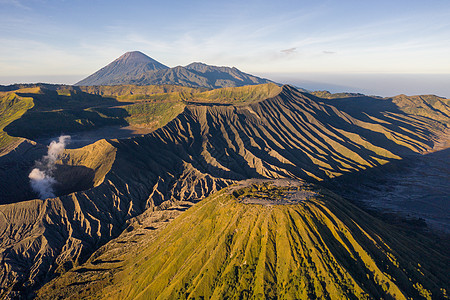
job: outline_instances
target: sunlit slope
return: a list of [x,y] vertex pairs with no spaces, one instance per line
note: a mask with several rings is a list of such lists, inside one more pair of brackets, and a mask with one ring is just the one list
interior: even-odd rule
[[[32,98],[28,97],[21,97],[15,92],[0,92],[0,154],[7,151],[8,146],[20,141],[20,139],[15,138],[7,134],[3,129],[12,122],[18,119],[28,110],[33,107],[33,103]],[[28,89],[18,90],[17,92],[35,92],[37,88],[33,89]]]
[[110,86],[96,86],[78,87],[49,85],[24,88],[7,92],[0,92],[1,99],[0,115],[2,119],[0,126],[5,129],[0,138],[0,149],[5,147],[17,137],[24,137],[32,140],[50,136],[90,130],[112,125],[117,126],[131,125],[152,130],[162,127],[182,112],[186,105],[191,102],[206,104],[219,103],[237,105],[244,105],[263,100],[274,96],[282,90],[274,84],[264,84],[260,85],[220,89],[209,91],[203,88],[193,88],[169,85],[136,86],[132,85]]
[[198,93],[208,90],[205,88],[196,88],[173,85],[166,85],[147,85],[143,86],[131,85],[98,86],[89,86],[71,87],[71,89],[79,89],[84,92],[91,94],[101,95],[102,96],[113,97],[120,101],[128,101],[151,100],[156,100],[158,96],[165,95],[163,94],[177,95],[181,93],[187,93],[191,94]]
[[[398,112],[412,116],[420,117],[424,119],[436,120],[447,124],[450,116],[450,99],[446,99],[435,95],[417,95],[413,96],[401,95],[383,98],[381,97],[369,97],[362,94],[352,93],[340,93],[332,94],[326,91],[317,91],[311,93],[325,102],[337,107],[338,109],[351,110],[355,113],[355,109],[359,109],[362,111],[372,111],[377,110],[380,112],[384,111],[385,116],[392,118],[398,117]],[[354,103],[360,103],[359,107]],[[397,114],[393,110],[397,109]],[[384,105],[379,104],[384,102]],[[389,107],[391,109],[385,109]]]
[[[29,89],[3,93],[11,96],[4,97],[1,103],[3,108],[0,112],[2,117],[2,123],[5,128],[2,137],[1,145],[5,144],[14,137],[24,137],[32,140],[66,133],[85,131],[113,125],[118,126],[134,125],[151,129],[156,129],[163,126],[184,110],[184,105],[178,96],[162,101],[143,101],[133,97],[131,92],[124,98],[119,101],[112,97],[86,93],[71,87],[62,87],[59,89],[53,90],[42,88]],[[120,102],[128,98],[133,98],[128,102]]]
[[247,105],[274,97],[282,91],[281,87],[273,83],[240,87],[229,87],[193,94],[186,98],[185,100],[195,103],[214,104],[228,104],[238,106]]
[[[367,98],[362,102],[345,102],[338,110],[338,105],[285,86],[280,93],[269,99],[254,101],[249,105],[188,104],[181,114],[161,128],[145,136],[122,140],[109,140],[106,149],[115,155],[107,155],[108,171],[98,173],[103,180],[94,179],[94,187],[75,189],[74,193],[39,202],[39,213],[22,203],[0,206],[1,211],[11,218],[20,218],[20,222],[6,220],[0,232],[0,238],[3,242],[0,255],[5,264],[0,270],[1,286],[8,288],[12,286],[18,290],[35,289],[51,277],[54,272],[63,270],[83,262],[90,253],[119,234],[123,229],[126,221],[148,210],[165,207],[180,200],[197,201],[239,180],[250,178],[298,178],[320,181],[344,174],[356,173],[362,170],[373,169],[388,162],[429,149],[448,123],[420,116],[406,114],[388,100]],[[85,165],[89,169],[98,167]],[[75,156],[82,157],[81,151]],[[366,106],[360,103],[375,104]]]
[[[386,117],[380,112],[370,114],[359,112],[355,117],[332,106],[316,100],[285,86],[280,94],[270,99],[246,106],[190,106],[177,118],[152,136],[144,139],[149,141],[157,136],[162,140],[168,140],[167,147],[173,144],[183,150],[178,154],[181,158],[184,150],[197,159],[189,159],[189,163],[203,166],[210,165],[209,170],[218,177],[241,179],[243,174],[247,176],[280,177],[293,177],[323,179],[346,173],[365,169],[381,165],[393,159],[399,159],[403,154],[424,151],[432,145],[434,133],[438,132],[436,128],[446,127],[435,121],[403,114],[401,119]],[[135,139],[136,143],[140,144],[139,139]]]
[[153,85],[143,86],[129,85],[107,86],[87,86],[75,87],[85,92],[91,94],[100,95],[106,97],[112,97],[122,102],[154,102],[177,101],[200,104],[219,104],[246,105],[273,97],[281,92],[281,87],[273,83],[254,85],[239,87],[230,87],[208,90],[205,88],[195,88],[173,85]]
[[[367,214],[331,192],[315,188],[318,193],[315,197],[293,205],[264,205],[239,203],[234,195],[225,190],[214,194],[191,208],[176,219],[157,235],[156,239],[133,251],[119,264],[121,269],[110,282],[97,283],[107,287],[103,290],[83,290],[83,295],[90,295],[95,298],[132,299],[222,299],[230,298],[249,299],[409,299],[443,299],[449,287],[448,277],[449,259],[433,239],[390,226]],[[64,277],[59,281],[54,281],[39,293],[42,298],[49,299],[57,295],[71,297],[72,286],[88,284]],[[272,191],[277,197],[284,192]],[[105,266],[90,266],[94,270]]]
[[25,99],[31,103],[20,117],[7,124],[4,130],[9,136],[22,137],[33,139],[45,136],[49,136],[76,131],[84,130],[101,126],[126,124],[125,120],[112,116],[103,115],[90,108],[94,107],[111,106],[118,101],[110,98],[104,98],[97,96],[75,91],[58,93],[57,91],[41,87],[37,87],[32,89],[22,89],[13,92],[20,97],[14,104],[14,107],[21,107],[25,105]]
[[441,121],[447,121],[450,116],[450,99],[447,99],[440,97],[432,95],[408,96],[404,95],[398,95],[400,96],[393,97],[392,100],[401,110],[409,114],[418,115]]

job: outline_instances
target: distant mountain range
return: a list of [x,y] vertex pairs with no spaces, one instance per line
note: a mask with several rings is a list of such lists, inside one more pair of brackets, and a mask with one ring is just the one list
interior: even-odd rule
[[138,85],[172,84],[193,87],[217,88],[226,87],[234,87],[259,84],[270,83],[270,80],[261,78],[242,72],[234,67],[221,67],[213,66],[198,62],[192,63],[186,66],[179,66],[172,68],[166,66],[138,51],[133,51],[126,53],[98,71],[75,84],[79,86],[108,85],[132,84]]

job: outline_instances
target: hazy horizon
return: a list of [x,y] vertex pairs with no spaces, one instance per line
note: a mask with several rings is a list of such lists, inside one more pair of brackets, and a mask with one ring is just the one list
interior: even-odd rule
[[[321,73],[297,73],[293,74],[285,73],[252,73],[254,75],[269,79],[282,84],[287,84],[313,91],[322,90],[326,90],[332,93],[346,92],[350,92],[387,97],[403,94],[410,95],[417,95],[432,94],[446,98],[450,98],[450,74],[343,74]],[[6,77],[0,76],[0,85],[35,83],[63,84],[72,85],[91,74],[85,74],[83,75],[62,75],[58,76],[44,75],[36,75],[12,77]]]
[[398,74],[356,73],[338,74],[316,73],[278,74],[264,73],[266,74],[259,74],[277,82],[294,85],[305,89],[314,91],[321,90],[326,90],[332,93],[346,92],[350,92],[387,97],[401,94],[412,95],[417,95],[432,94],[446,98],[450,98],[450,74]]

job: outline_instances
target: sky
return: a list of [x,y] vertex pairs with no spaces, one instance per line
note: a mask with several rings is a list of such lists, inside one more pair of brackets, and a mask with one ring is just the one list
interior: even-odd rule
[[394,0],[364,1],[360,0],[276,1],[202,1],[198,0],[180,1],[50,0],[0,0],[0,84],[41,82],[73,84],[106,65],[127,51],[138,50],[170,67],[198,61],[213,65],[234,66],[245,72],[310,89],[327,89],[333,92],[353,91],[384,96],[402,93],[410,94],[431,93],[450,98],[450,0],[444,0]]

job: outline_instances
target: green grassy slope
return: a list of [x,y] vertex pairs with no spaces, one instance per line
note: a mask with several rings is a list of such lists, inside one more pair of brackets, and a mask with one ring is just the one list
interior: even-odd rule
[[[128,87],[117,87],[114,91],[111,86],[106,92],[120,94],[122,91],[125,95],[113,97],[120,98],[120,101],[109,96],[94,95],[95,89],[92,94],[80,91],[72,87],[62,86],[54,90],[45,88],[22,89],[11,92],[2,92],[0,111],[2,131],[0,147],[6,147],[16,137],[24,137],[32,139],[61,134],[88,130],[111,125],[118,125],[122,126],[131,125],[153,129],[161,127],[183,111],[184,105],[178,96],[160,101],[153,100],[143,101],[144,95],[132,95]],[[138,89],[149,93],[156,89],[152,86],[145,90],[141,87]],[[161,90],[170,90],[170,86]]]
[[46,86],[31,88],[27,88],[6,92],[1,92],[1,101],[0,114],[2,122],[0,125],[3,132],[0,138],[0,148],[5,147],[13,141],[15,137],[24,137],[30,139],[34,139],[61,134],[89,130],[112,125],[124,126],[131,125],[152,130],[159,128],[165,125],[183,111],[187,103],[191,102],[200,103],[218,103],[240,105],[248,104],[274,96],[282,90],[274,84],[264,84],[264,85],[235,88],[229,88],[207,91],[203,88],[191,88],[172,85],[150,86],[135,86],[131,85],[117,86],[98,86],[82,87],[60,86]]
[[282,89],[278,85],[271,83],[265,84],[253,86],[231,87],[202,92],[202,93],[193,94],[188,100],[188,101],[196,103],[202,103],[231,104],[237,106],[247,105],[270,98],[274,97],[280,93]]
[[[24,137],[31,139],[35,139],[44,136],[49,136],[85,130],[108,125],[125,125],[126,123],[122,117],[103,115],[90,108],[101,106],[111,106],[118,102],[111,98],[103,98],[99,96],[73,91],[67,94],[65,92],[59,93],[56,91],[43,88],[39,88],[38,92],[30,93],[17,93],[21,96],[33,99],[34,106],[26,111],[21,117],[8,125],[4,130],[10,135]],[[125,111],[122,115],[127,115]]]
[[[315,187],[318,196],[295,205],[264,205],[240,203],[232,193],[225,190],[216,193],[189,209],[157,234],[156,238],[123,256],[118,264],[120,271],[106,281],[100,276],[91,283],[103,286],[102,290],[81,290],[78,295],[87,295],[92,298],[125,299],[363,299],[444,299],[449,287],[448,273],[450,261],[443,248],[432,238],[388,225],[364,212],[331,192]],[[68,274],[40,290],[39,297],[45,299],[65,295],[71,298],[70,288],[78,283],[70,279],[75,275]],[[104,265],[92,265],[73,270],[73,274],[79,273],[88,268],[101,269]]]
[[434,120],[443,121],[447,121],[450,116],[450,99],[447,99],[433,95],[408,96],[404,95],[398,95],[400,96],[393,97],[392,100],[400,109],[406,113],[426,117]]
[[337,93],[331,93],[328,91],[322,90],[324,91],[314,91],[310,93],[313,95],[321,98],[328,99],[335,99],[353,97],[357,97],[364,96],[363,94],[357,93],[349,93],[345,92]]
[[14,121],[20,118],[25,112],[33,107],[33,103],[32,98],[28,97],[22,97],[13,92],[0,92],[0,154],[2,150],[12,143],[18,139],[7,134],[4,130],[5,127]]
[[[401,235],[345,203],[342,199],[312,200],[296,206],[276,206],[266,207],[237,204],[231,197],[219,194],[210,198],[179,218],[165,230],[153,244],[125,267],[123,274],[132,273],[115,284],[115,288],[123,288],[118,297],[131,299],[208,298],[222,299],[226,298],[293,299],[327,298],[340,299],[347,297],[361,299],[366,298],[401,299],[406,297],[436,299],[442,295],[441,287],[448,288],[448,258],[421,242],[422,249],[418,252],[406,247],[415,245],[416,240]],[[427,269],[419,267],[424,261],[428,263]],[[364,229],[359,226],[363,216]],[[396,240],[393,246],[388,240]],[[387,236],[386,241],[379,236]]]
[[[379,97],[374,97],[374,99],[383,99],[394,104],[402,112],[412,115],[424,117],[439,121],[447,122],[450,115],[450,99],[446,99],[435,95],[422,95],[408,96],[404,94],[385,98]],[[342,103],[342,99],[351,98],[350,101],[357,101],[366,97],[365,95],[356,93],[335,93],[333,94],[327,91],[317,91],[310,93],[313,95],[325,99],[332,99]]]
[[195,88],[173,85],[149,85],[145,86],[127,85],[118,85],[114,86],[83,86],[77,87],[82,91],[91,94],[95,94],[103,96],[113,97],[117,99],[126,101],[131,100],[140,100],[145,99],[149,96],[165,94],[172,94],[184,92],[185,93],[198,93],[207,90],[206,88]]

